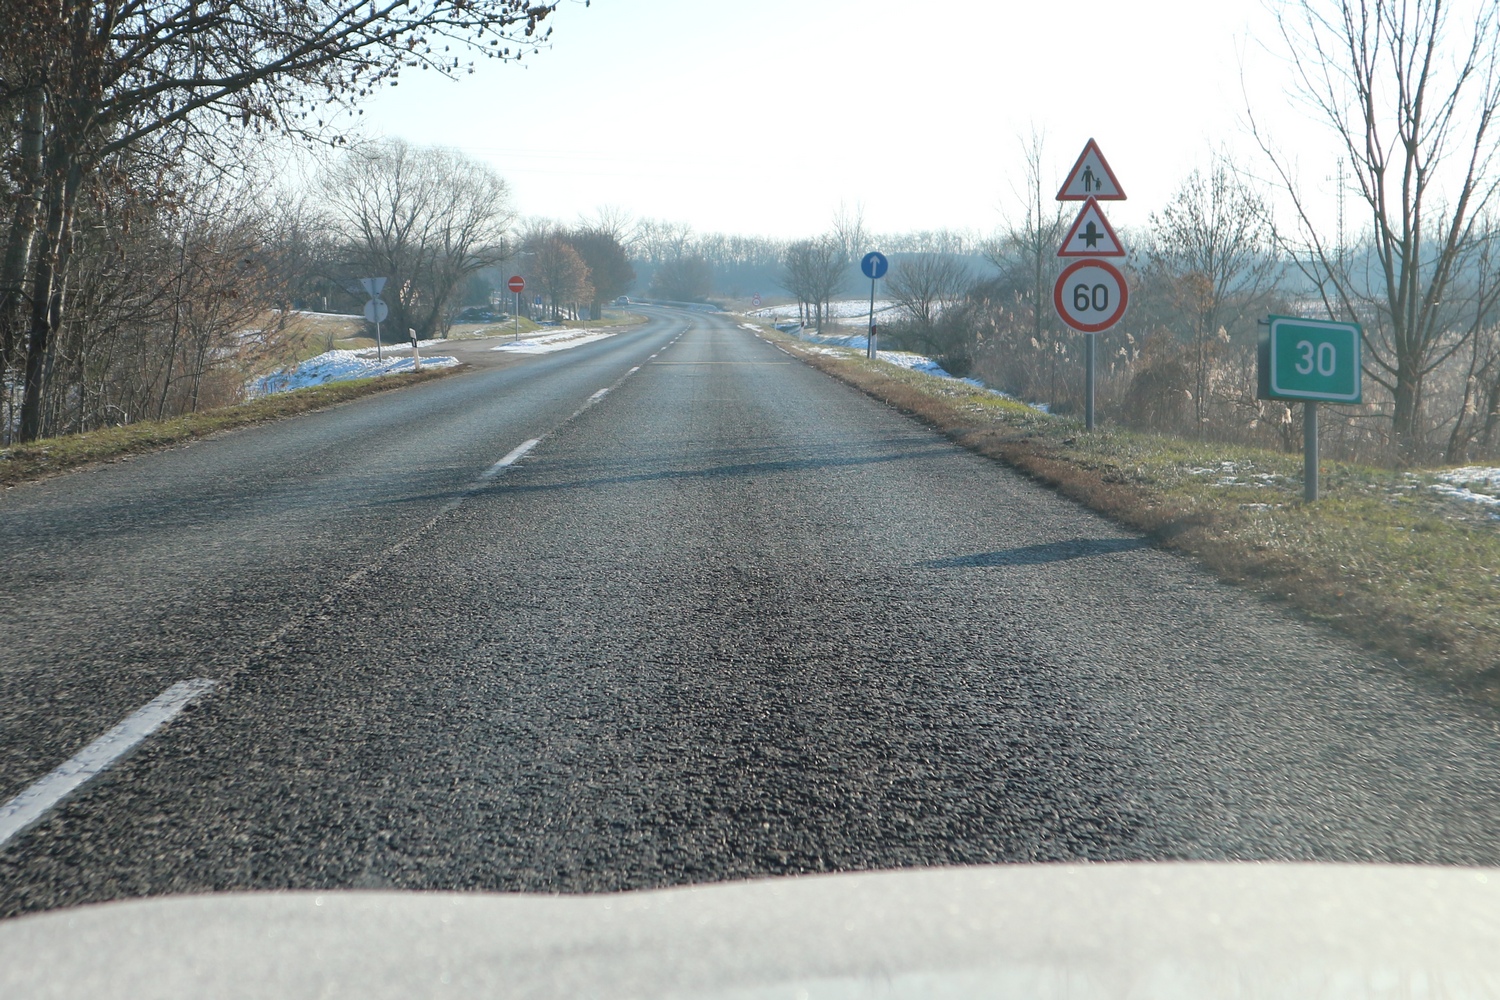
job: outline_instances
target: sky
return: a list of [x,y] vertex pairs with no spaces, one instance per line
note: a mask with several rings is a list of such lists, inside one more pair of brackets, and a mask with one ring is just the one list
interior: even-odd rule
[[862,207],[868,229],[879,233],[951,227],[991,233],[1013,214],[1023,188],[1022,141],[1035,130],[1043,134],[1052,195],[1088,139],[1095,138],[1129,198],[1106,209],[1116,227],[1142,225],[1166,204],[1185,176],[1224,150],[1249,171],[1266,171],[1244,123],[1247,102],[1315,188],[1331,193],[1336,157],[1327,130],[1287,99],[1290,72],[1264,0],[1069,0],[1063,4],[957,0],[932,5],[876,0],[592,0],[563,0],[549,47],[517,64],[483,61],[457,81],[414,71],[364,105],[368,132],[458,148],[493,165],[509,181],[520,213],[571,222],[607,204],[638,216],[688,222],[697,230],[798,238],[824,231],[841,205]]

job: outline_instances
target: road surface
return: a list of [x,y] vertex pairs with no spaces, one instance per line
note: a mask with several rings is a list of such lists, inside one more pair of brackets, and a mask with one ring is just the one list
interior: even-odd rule
[[819,871],[1057,859],[1305,859],[1495,864],[1500,854],[1500,730],[1495,715],[1403,675],[1395,665],[1195,568],[808,367],[725,317],[655,309],[647,325],[582,348],[371,397],[344,406],[0,494],[0,802],[21,794],[109,728],[180,680],[213,680],[209,693],[0,849],[0,916],[144,894],[255,888],[391,887],[586,892]]

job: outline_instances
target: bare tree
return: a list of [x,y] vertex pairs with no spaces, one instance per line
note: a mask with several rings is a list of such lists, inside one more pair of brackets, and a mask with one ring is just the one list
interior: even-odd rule
[[560,233],[554,233],[535,245],[533,267],[541,293],[548,297],[552,319],[576,316],[575,305],[592,297],[593,289],[589,280],[589,269],[577,251]]
[[348,152],[323,179],[321,187],[346,242],[348,261],[366,276],[387,276],[393,327],[398,332],[412,327],[425,336],[447,327],[451,297],[469,276],[508,257],[506,236],[514,219],[506,183],[488,166],[449,149],[413,147],[400,140],[386,140]]
[[828,235],[818,239],[794,242],[785,252],[781,282],[797,298],[804,313],[804,322],[810,319],[814,322],[816,330],[821,333],[831,300],[841,286],[847,273],[848,259],[844,254],[842,242],[835,236]]
[[1152,214],[1147,256],[1153,276],[1170,286],[1172,297],[1189,318],[1196,365],[1194,400],[1197,424],[1201,431],[1210,381],[1211,355],[1223,329],[1240,322],[1261,303],[1275,275],[1277,266],[1266,207],[1262,199],[1221,161],[1206,176],[1196,169],[1185,179],[1165,209]]
[[897,261],[892,268],[887,284],[887,291],[921,328],[930,329],[942,309],[961,300],[971,281],[971,275],[961,260],[951,254],[925,253]]
[[606,236],[628,252],[641,238],[639,225],[628,210],[618,205],[606,205],[597,206],[592,216],[580,216],[576,231],[586,231]]
[[687,302],[703,301],[713,291],[714,281],[712,267],[705,258],[697,254],[689,254],[666,262],[653,273],[650,288],[654,294],[667,300]]
[[869,245],[870,238],[865,226],[863,205],[857,202],[852,209],[842,202],[833,217],[830,237],[839,247],[846,260],[850,262],[861,259],[865,253],[872,249]]
[[1021,210],[1020,217],[1009,224],[1001,236],[984,247],[984,256],[998,269],[1008,284],[1024,290],[1024,300],[1030,308],[1033,338],[1040,344],[1059,326],[1050,305],[1052,286],[1061,269],[1056,254],[1066,233],[1068,223],[1061,203],[1055,202],[1049,193],[1053,179],[1045,171],[1045,134],[1033,127],[1031,134],[1021,141],[1024,189],[1014,191]]
[[580,228],[568,234],[566,238],[588,267],[588,279],[592,288],[591,317],[596,320],[602,318],[604,301],[613,299],[627,291],[635,280],[636,275],[623,246],[609,229]]
[[1464,346],[1463,297],[1453,283],[1483,251],[1482,232],[1475,226],[1493,202],[1497,183],[1495,113],[1500,103],[1500,23],[1494,3],[1481,3],[1450,37],[1448,5],[1441,0],[1300,0],[1277,11],[1282,39],[1293,61],[1298,95],[1329,125],[1353,171],[1354,184],[1370,225],[1370,252],[1348,259],[1317,229],[1310,197],[1298,182],[1290,159],[1278,151],[1250,108],[1251,127],[1296,209],[1301,243],[1287,248],[1320,293],[1329,316],[1358,318],[1365,327],[1366,373],[1393,395],[1392,428],[1398,447],[1409,453],[1423,444],[1423,391],[1425,378]]
[[644,219],[637,225],[638,244],[645,253],[648,263],[654,266],[681,259],[688,254],[693,244],[693,232],[691,224]]

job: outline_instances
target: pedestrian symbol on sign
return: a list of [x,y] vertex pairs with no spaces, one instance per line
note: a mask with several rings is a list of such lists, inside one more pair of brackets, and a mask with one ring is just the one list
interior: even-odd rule
[[1062,201],[1095,199],[1100,201],[1125,200],[1125,194],[1094,139],[1089,139],[1058,194],[1057,200]]

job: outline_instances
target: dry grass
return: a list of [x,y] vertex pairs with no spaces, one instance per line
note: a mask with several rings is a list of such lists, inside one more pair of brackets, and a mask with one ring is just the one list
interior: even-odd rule
[[1050,417],[981,389],[864,359],[854,352],[817,352],[791,339],[781,342],[813,365],[939,430],[964,447],[1002,461],[1165,547],[1192,555],[1221,578],[1272,596],[1431,677],[1438,677],[1489,705],[1500,706],[1500,524],[1484,507],[1448,500],[1431,491],[1432,476],[1329,463],[1322,468],[1322,497],[1315,505],[1302,502],[1301,456],[1106,429],[1088,435],[1077,421]]
[[129,456],[153,451],[229,429],[259,424],[332,406],[342,402],[443,377],[462,370],[462,366],[338,382],[266,396],[250,402],[161,421],[148,421],[81,434],[60,436],[0,450],[0,485],[6,488],[98,462],[114,461]]

